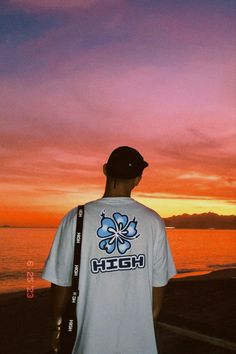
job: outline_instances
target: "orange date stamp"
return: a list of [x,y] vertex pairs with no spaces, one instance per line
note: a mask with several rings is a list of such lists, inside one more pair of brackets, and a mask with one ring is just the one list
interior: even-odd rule
[[28,285],[26,289],[26,296],[29,300],[30,299],[34,298],[34,271],[33,273],[32,269],[34,265],[34,262],[32,260],[28,260],[26,264],[28,269],[26,273],[26,280],[28,284]]

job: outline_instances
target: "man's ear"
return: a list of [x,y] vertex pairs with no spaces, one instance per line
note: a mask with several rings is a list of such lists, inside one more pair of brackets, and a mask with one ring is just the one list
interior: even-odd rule
[[103,166],[103,172],[106,177],[107,175],[107,166],[106,162]]

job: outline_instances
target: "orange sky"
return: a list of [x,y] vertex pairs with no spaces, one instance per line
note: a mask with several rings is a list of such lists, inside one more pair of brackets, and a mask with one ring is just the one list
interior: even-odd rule
[[78,204],[98,198],[102,195],[105,180],[102,174],[102,166],[113,149],[121,145],[129,145],[138,149],[150,165],[145,171],[143,180],[133,195],[136,199],[153,208],[163,217],[185,213],[199,213],[211,211],[220,214],[235,214],[235,190],[236,182],[234,165],[236,148],[235,93],[235,59],[233,6],[231,2],[213,3],[209,1],[190,2],[186,1],[178,2],[178,6],[168,2],[96,1],[55,1],[11,0],[1,15],[2,30],[0,79],[2,88],[0,96],[1,124],[0,140],[1,170],[1,188],[0,225],[29,226],[55,226],[66,212]]

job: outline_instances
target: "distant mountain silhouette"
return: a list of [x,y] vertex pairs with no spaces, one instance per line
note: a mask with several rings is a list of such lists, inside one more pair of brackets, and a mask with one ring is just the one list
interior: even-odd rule
[[[217,229],[236,229],[236,215],[219,215],[215,213],[209,212],[208,213],[196,214],[187,214],[185,213],[181,215],[175,215],[167,218],[163,218],[165,222],[166,227],[198,229],[208,229],[212,228]],[[20,227],[8,225],[0,225],[0,228],[34,228],[33,226],[20,226]],[[57,226],[44,227],[46,226],[38,226],[36,228],[54,228]]]
[[167,228],[168,227],[182,228],[205,229],[213,228],[218,229],[236,229],[236,215],[219,215],[215,213],[209,212],[208,213],[196,214],[192,214],[192,215],[184,213],[185,214],[174,216],[176,215],[164,219]]

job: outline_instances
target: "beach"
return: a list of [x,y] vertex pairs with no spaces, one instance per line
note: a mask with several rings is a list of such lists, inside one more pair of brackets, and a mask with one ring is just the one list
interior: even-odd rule
[[[236,321],[236,309],[235,305],[236,293],[236,269],[229,269],[215,271],[205,275],[174,279],[170,281],[167,287],[162,310],[156,327],[160,354],[232,354],[235,350],[209,343],[198,339],[194,339],[185,334],[176,333],[171,330],[174,328],[182,329],[208,337],[221,339],[226,343],[236,343],[235,335]],[[34,293],[34,298],[26,298],[26,291],[24,292],[2,294],[0,297],[0,314],[1,322],[0,343],[1,353],[6,354],[44,354],[47,349],[50,338],[49,293],[49,288],[45,289],[37,289]],[[165,325],[171,326],[167,329]]]

